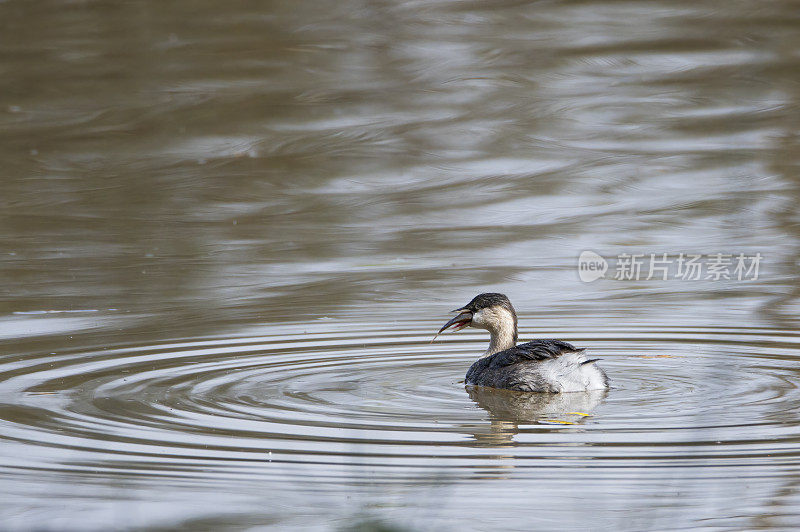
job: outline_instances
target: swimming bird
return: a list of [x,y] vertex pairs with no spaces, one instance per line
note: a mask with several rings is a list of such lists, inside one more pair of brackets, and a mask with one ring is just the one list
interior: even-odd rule
[[545,392],[556,393],[608,389],[608,379],[604,371],[595,364],[598,359],[588,359],[584,350],[560,340],[536,340],[518,345],[517,315],[508,298],[501,293],[482,293],[473,298],[468,304],[453,311],[459,313],[439,330],[436,336],[452,326],[454,332],[469,327],[484,329],[490,333],[490,343],[488,348],[478,360],[472,364],[466,375],[465,384],[531,392]]

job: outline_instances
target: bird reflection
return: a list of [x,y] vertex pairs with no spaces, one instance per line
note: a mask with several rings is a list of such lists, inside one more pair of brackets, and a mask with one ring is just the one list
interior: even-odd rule
[[530,393],[487,387],[467,385],[466,389],[471,399],[479,406],[490,414],[491,423],[488,432],[474,433],[474,437],[480,444],[488,446],[509,446],[514,444],[513,437],[520,432],[519,424],[551,424],[557,426],[568,426],[582,424],[591,413],[603,400],[608,393],[604,390],[570,393]]

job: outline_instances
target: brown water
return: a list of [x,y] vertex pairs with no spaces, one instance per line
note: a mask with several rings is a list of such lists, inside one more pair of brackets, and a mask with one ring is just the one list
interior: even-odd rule
[[[800,355],[798,267],[800,263],[800,11],[796,2],[226,2],[87,2],[0,2],[0,257],[0,519],[7,530],[210,529],[332,529],[379,525],[408,529],[785,529],[800,522]],[[481,291],[507,292],[520,313],[522,338],[558,337],[592,349],[615,386],[607,394],[522,395],[465,389],[460,381],[487,338],[474,329],[427,343],[453,309]],[[589,248],[613,260],[620,253],[762,254],[759,279],[578,280],[577,256]]]

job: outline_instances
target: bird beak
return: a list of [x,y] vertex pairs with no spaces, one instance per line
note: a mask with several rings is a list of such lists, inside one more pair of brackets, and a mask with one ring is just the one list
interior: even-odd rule
[[453,310],[452,312],[458,312],[459,314],[447,322],[437,333],[431,341],[431,344],[436,338],[436,337],[450,327],[454,326],[452,330],[454,332],[461,330],[470,324],[472,320],[472,312],[463,308]]

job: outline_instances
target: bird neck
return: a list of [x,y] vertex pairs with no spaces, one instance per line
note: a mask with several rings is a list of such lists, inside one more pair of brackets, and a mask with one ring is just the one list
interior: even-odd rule
[[512,321],[509,323],[502,323],[497,326],[488,329],[491,335],[489,347],[483,355],[485,357],[510,348],[515,346],[517,341],[517,329],[516,324]]

